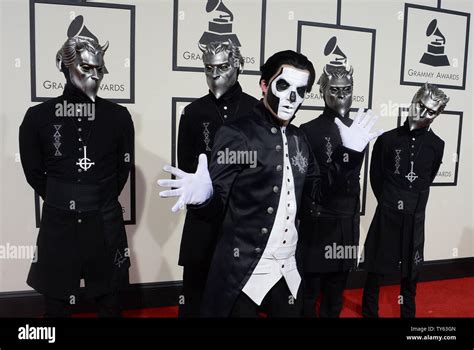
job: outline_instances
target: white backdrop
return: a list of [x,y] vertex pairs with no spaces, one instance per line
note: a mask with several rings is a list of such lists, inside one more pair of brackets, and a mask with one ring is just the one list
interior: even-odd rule
[[[135,60],[127,56],[131,38],[120,40],[130,32],[130,16],[105,15],[101,24],[96,15],[87,14],[85,25],[100,38],[101,43],[110,40],[110,47],[105,59],[111,73],[105,76],[103,84],[114,84],[117,80],[129,85],[127,69],[134,69],[134,103],[125,104],[132,114],[136,131],[135,215],[137,224],[127,226],[132,261],[131,282],[138,283],[181,280],[181,268],[176,265],[184,215],[169,212],[173,201],[159,198],[156,180],[167,175],[162,170],[163,164],[171,162],[173,110],[177,119],[182,100],[199,97],[207,93],[204,75],[199,70],[200,60],[189,53],[199,53],[196,41],[207,28],[213,17],[205,12],[206,0],[149,0],[107,1],[102,3],[135,5]],[[30,246],[35,244],[37,233],[33,191],[25,181],[18,155],[18,128],[28,107],[33,105],[31,91],[30,34],[30,2],[26,0],[0,0],[1,21],[0,66],[0,292],[30,289],[25,282],[30,263],[28,259],[5,258],[1,253],[8,247]],[[433,186],[427,212],[425,260],[449,259],[474,256],[473,185],[472,167],[474,156],[472,139],[474,102],[472,79],[473,40],[471,34],[466,72],[465,89],[449,88],[443,89],[451,98],[447,109],[455,114],[441,115],[432,128],[446,140],[445,168],[437,181],[453,183],[457,167],[457,186]],[[400,84],[401,73],[405,3],[400,0],[341,0],[339,26],[375,29],[375,49],[371,66],[371,42],[363,37],[360,41],[354,31],[346,35],[338,28],[330,35],[336,35],[341,48],[356,68],[354,75],[357,95],[365,97],[354,106],[370,107],[381,116],[378,126],[387,130],[396,127],[400,109],[408,105],[417,87]],[[248,74],[241,75],[240,82],[247,93],[259,97],[258,77],[255,73],[261,61],[278,50],[297,49],[298,21],[332,25],[338,24],[337,0],[224,0],[225,5],[234,13],[233,29],[242,44],[243,55],[247,57]],[[439,28],[446,37],[446,52],[451,66],[439,69],[464,76],[465,27],[457,16],[439,16]],[[49,41],[43,34],[38,50],[48,54],[40,55],[36,69],[49,64],[48,68],[54,75],[54,54],[66,37],[67,22],[59,9],[51,12],[49,21],[39,21],[36,31],[47,30],[56,33]],[[424,33],[427,23],[438,15],[424,12],[408,24],[405,66],[417,65],[429,42]],[[302,26],[301,51],[314,59],[317,75],[321,73],[325,57],[321,53],[327,41],[318,26]],[[361,222],[361,243],[364,242],[376,204],[369,184],[367,190],[366,210]],[[474,8],[472,0],[442,0],[441,9],[472,13]],[[317,117],[321,111],[309,109],[301,111],[297,124]],[[437,8],[438,0],[408,0],[412,3]],[[128,99],[127,90],[113,95],[108,90],[103,96]],[[463,113],[460,151],[458,156],[459,116],[458,111]],[[412,36],[418,36],[422,42],[413,44]],[[317,103],[307,101],[307,107],[317,107]],[[369,78],[371,68],[374,72],[372,84]],[[128,203],[123,203],[125,210],[132,210]],[[370,84],[373,98],[368,97]],[[420,66],[430,71],[436,68]],[[178,98],[174,109],[173,98]],[[49,73],[41,69],[40,75]]]

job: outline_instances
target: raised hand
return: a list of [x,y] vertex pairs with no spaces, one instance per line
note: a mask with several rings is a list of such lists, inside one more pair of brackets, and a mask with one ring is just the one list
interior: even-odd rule
[[379,117],[375,115],[369,109],[366,114],[361,107],[355,119],[350,127],[346,126],[339,118],[335,118],[335,122],[339,129],[343,145],[348,148],[358,152],[362,152],[370,141],[381,135],[384,131],[382,129],[370,134],[371,127],[373,127]]
[[179,197],[178,200],[172,208],[172,212],[176,212],[180,209],[182,209],[188,204],[199,204],[203,203],[212,196],[213,192],[212,183],[208,169],[207,158],[205,154],[200,154],[197,170],[194,174],[185,172],[178,168],[167,165],[164,168],[165,171],[174,175],[179,179],[161,179],[157,181],[158,185],[162,187],[172,187],[176,189],[161,191],[159,196],[165,198],[170,197]]

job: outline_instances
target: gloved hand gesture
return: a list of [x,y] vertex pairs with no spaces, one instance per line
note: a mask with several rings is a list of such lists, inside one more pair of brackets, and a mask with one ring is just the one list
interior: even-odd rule
[[212,183],[208,169],[208,164],[206,154],[200,154],[197,169],[194,174],[185,172],[178,168],[167,165],[164,168],[165,171],[174,175],[179,179],[161,179],[157,181],[158,185],[162,187],[172,187],[176,189],[161,191],[159,196],[165,198],[170,197],[179,197],[178,200],[172,208],[172,212],[176,212],[180,209],[182,209],[188,204],[202,204],[213,195],[213,188]]
[[335,118],[335,122],[339,129],[343,145],[348,148],[358,152],[362,152],[370,141],[381,135],[385,131],[381,130],[370,134],[371,129],[379,118],[369,110],[365,114],[362,108],[360,108],[355,119],[350,127],[346,126],[339,118]]

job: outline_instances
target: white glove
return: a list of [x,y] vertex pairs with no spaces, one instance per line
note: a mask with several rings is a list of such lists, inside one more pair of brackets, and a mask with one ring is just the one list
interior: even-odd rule
[[335,118],[335,123],[339,129],[343,145],[348,148],[358,152],[362,152],[370,141],[381,135],[385,131],[381,130],[374,133],[370,133],[370,129],[374,126],[379,116],[373,115],[372,110],[368,110],[366,114],[361,107],[355,119],[350,127],[346,126],[339,118]]
[[172,212],[176,212],[180,209],[182,209],[188,204],[202,204],[213,195],[213,187],[208,168],[207,158],[205,154],[200,154],[197,170],[194,174],[185,172],[178,168],[173,167],[169,165],[164,166],[164,170],[178,177],[180,179],[161,179],[157,181],[158,185],[164,187],[172,187],[177,189],[163,191],[160,193],[160,197],[180,197],[172,208]]

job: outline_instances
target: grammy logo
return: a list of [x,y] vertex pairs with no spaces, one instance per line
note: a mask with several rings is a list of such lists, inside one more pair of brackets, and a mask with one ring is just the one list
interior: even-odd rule
[[331,66],[346,66],[347,64],[347,57],[337,44],[337,37],[333,35],[328,41],[325,47],[324,51],[324,55],[329,57],[330,60],[328,65]]
[[207,45],[212,42],[227,42],[231,40],[233,44],[240,48],[241,44],[237,37],[237,35],[232,33],[232,27],[234,16],[232,12],[224,5],[223,0],[208,0],[206,7],[206,13],[215,13],[214,17],[208,24],[208,31],[204,32],[199,41],[199,48],[203,51],[205,51]]
[[450,66],[449,60],[444,53],[446,39],[439,29],[437,25],[437,20],[433,19],[429,24],[426,31],[426,36],[430,38],[431,42],[428,43],[427,53],[426,51],[419,62],[428,65],[437,67],[442,66]]

